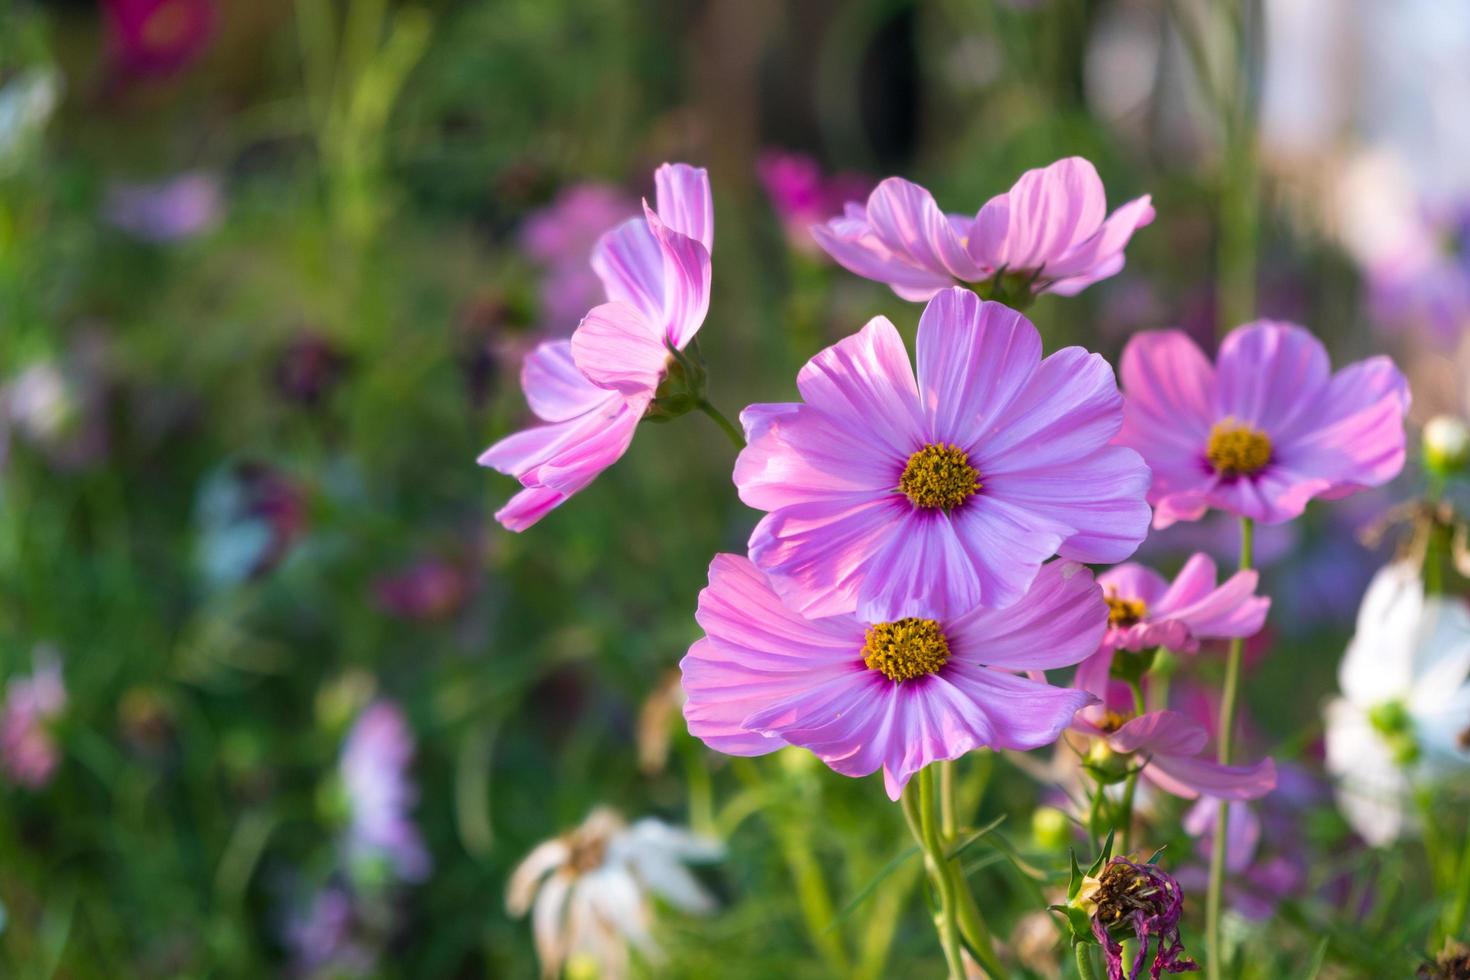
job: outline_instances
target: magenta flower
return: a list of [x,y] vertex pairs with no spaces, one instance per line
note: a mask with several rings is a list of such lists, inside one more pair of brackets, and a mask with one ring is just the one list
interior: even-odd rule
[[406,881],[422,881],[431,869],[430,857],[411,814],[418,793],[407,771],[414,754],[414,739],[402,710],[392,701],[378,701],[365,708],[350,731],[343,748],[339,768],[350,810],[347,844],[348,860],[360,869],[370,871],[377,862],[385,862],[397,877]]
[[433,621],[447,619],[461,608],[469,596],[472,586],[470,575],[460,562],[437,556],[425,556],[400,569],[380,577],[374,582],[373,589],[377,605],[391,615],[407,620]]
[[1089,695],[1016,674],[1074,665],[1096,648],[1105,627],[1106,607],[1089,572],[1073,563],[1047,564],[1023,598],[1005,610],[973,609],[959,616],[934,619],[907,617],[881,623],[849,614],[808,620],[784,604],[749,559],[719,554],[710,565],[709,586],[701,593],[696,617],[705,634],[681,661],[686,699],[683,711],[691,733],[719,752],[743,756],[762,755],[790,744],[805,747],[840,774],[862,777],[882,768],[887,793],[896,800],[910,777],[932,761],[956,758],[978,747],[1029,749],[1054,742]]
[[754,404],[741,413],[749,444],[738,459],[733,477],[744,503],[767,512],[750,538],[750,555],[786,601],[806,616],[825,616],[855,610],[868,621],[892,621],[906,616],[955,617],[978,605],[1002,607],[1021,600],[1044,561],[1056,554],[1083,562],[1112,563],[1128,557],[1146,534],[1148,470],[1134,452],[1108,445],[1121,423],[1120,399],[1111,369],[1101,357],[1072,346],[1042,359],[1039,334],[1022,315],[961,288],[940,291],[924,310],[917,333],[918,379],[896,328],[884,317],[815,356],[797,375],[802,404]]
[[622,457],[666,372],[671,350],[681,350],[695,337],[708,309],[713,218],[707,172],[684,164],[665,164],[656,171],[657,211],[645,205],[645,217],[631,219],[606,234],[595,247],[592,262],[610,301],[589,311],[570,341],[544,342],[527,356],[520,379],[531,409],[546,424],[510,435],[484,451],[477,462],[518,478],[524,489],[494,516],[509,530],[524,531]]
[[218,17],[213,0],[103,0],[102,7],[108,29],[113,57],[120,71],[133,75],[168,75],[183,69],[194,62],[204,51],[213,35]]
[[585,182],[570,186],[561,191],[549,206],[528,216],[523,226],[520,237],[522,247],[545,271],[539,287],[541,328],[548,334],[567,336],[583,315],[603,298],[602,285],[589,264],[596,243],[607,230],[640,213],[637,205],[615,186],[593,182]]
[[806,155],[776,150],[762,152],[757,162],[757,176],[785,230],[788,242],[799,251],[812,251],[818,247],[811,228],[817,223],[826,221],[841,213],[847,201],[867,195],[873,188],[873,180],[856,174],[842,173],[830,176],[823,174],[817,162]]
[[1177,330],[1137,334],[1124,350],[1121,374],[1126,395],[1124,424],[1116,442],[1139,450],[1154,473],[1148,500],[1155,505],[1155,526],[1162,528],[1180,520],[1198,520],[1212,507],[1273,525],[1299,516],[1311,498],[1335,499],[1391,480],[1401,470],[1405,456],[1404,415],[1411,400],[1407,382],[1389,358],[1380,356],[1356,363],[1333,375],[1325,347],[1304,328],[1283,322],[1259,321],[1233,330],[1222,345],[1214,367],[1191,339]]
[[31,676],[13,678],[7,685],[3,704],[0,708],[0,766],[14,783],[36,790],[49,782],[60,760],[60,750],[49,727],[66,707],[67,698],[59,657],[50,648],[42,648],[37,653]]
[[1252,636],[1263,626],[1271,599],[1255,595],[1258,577],[1256,571],[1240,571],[1218,587],[1215,562],[1205,554],[1195,554],[1188,560],[1172,584],[1148,567],[1129,562],[1110,569],[1098,577],[1110,609],[1109,628],[1103,642],[1105,648],[1139,651],[1162,647],[1179,652],[1195,652],[1203,639]]
[[[1096,879],[1088,878],[1083,886],[1083,894],[1092,910],[1091,926],[1093,935],[1103,947],[1109,980],[1140,980],[1147,964],[1151,980],[1158,980],[1163,973],[1175,974],[1194,971],[1199,968],[1185,952],[1179,931],[1183,912],[1183,891],[1178,881],[1153,864],[1139,864],[1122,857],[1114,857],[1104,866]],[[1135,943],[1131,963],[1124,963],[1125,950],[1114,934],[1130,934]]]
[[[1098,705],[1080,710],[1071,728],[1101,741],[1113,753],[1135,757],[1144,764],[1140,774],[1168,793],[1188,800],[1206,796],[1217,799],[1242,800],[1259,798],[1274,789],[1276,778],[1274,762],[1268,757],[1252,765],[1223,765],[1202,756],[1210,739],[1205,727],[1182,713],[1170,710],[1150,712],[1125,721],[1122,715]],[[1100,676],[1106,682],[1106,663],[1112,659],[1108,653],[1088,660],[1086,672],[1079,670],[1078,684],[1096,695],[1103,693],[1103,685],[1080,675]]]
[[857,275],[888,284],[900,298],[923,302],[954,282],[981,283],[1002,277],[1037,293],[1048,291],[1072,296],[1093,283],[1117,274],[1124,266],[1123,251],[1134,231],[1152,222],[1155,213],[1147,195],[1127,203],[1107,217],[1104,187],[1092,164],[1077,156],[1025,172],[1007,193],[991,198],[974,217],[942,212],[927,189],[898,177],[886,179],[869,195],[866,205],[848,204],[844,215],[812,230],[818,242],[835,260]]

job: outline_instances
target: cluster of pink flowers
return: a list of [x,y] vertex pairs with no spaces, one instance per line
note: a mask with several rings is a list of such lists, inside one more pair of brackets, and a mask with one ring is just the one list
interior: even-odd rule
[[[1068,296],[1120,270],[1131,234],[1154,218],[1147,195],[1106,214],[1104,188],[1091,164],[1074,157],[1028,173],[971,217],[943,213],[926,190],[895,177],[811,233],[841,265],[924,305],[911,360],[899,329],[883,316],[813,356],[796,376],[797,401],[747,406],[733,480],[742,502],[762,513],[743,555],[716,555],[695,616],[703,633],[681,661],[688,730],[720,753],[750,757],[797,745],[849,777],[880,772],[893,800],[924,767],[982,748],[1031,750],[1072,733],[1099,785],[1141,775],[1157,789],[1185,799],[1252,800],[1272,791],[1277,774],[1271,758],[1230,766],[1208,754],[1208,719],[1147,701],[1145,675],[1158,649],[1196,655],[1209,640],[1241,641],[1261,630],[1271,604],[1248,569],[1221,581],[1211,558],[1196,553],[1172,581],[1128,560],[1153,527],[1203,518],[1211,509],[1270,525],[1292,520],[1314,498],[1336,499],[1389,481],[1403,467],[1408,384],[1388,358],[1374,358],[1333,373],[1324,346],[1300,326],[1264,320],[1238,328],[1222,342],[1216,365],[1181,331],[1138,333],[1122,355],[1122,392],[1106,359],[1075,346],[1044,355],[1041,333],[1015,308],[1042,291]],[[606,234],[592,256],[610,302],[588,312],[570,341],[546,343],[527,358],[522,380],[532,409],[547,423],[493,445],[480,461],[516,476],[525,488],[497,517],[513,531],[528,527],[619,457],[673,375],[690,381],[685,349],[704,318],[710,293],[710,197],[704,171],[667,164],[657,172],[658,207]],[[1178,886],[1169,879],[1171,905],[1133,928],[1171,931],[1156,944],[1153,971],[1193,968],[1177,942]],[[1045,672],[1076,666],[1070,686],[1055,686]],[[690,390],[704,408],[702,363]],[[1086,563],[1116,566],[1095,578]]]
[[12,678],[5,689],[3,705],[0,709],[0,764],[9,780],[34,790],[49,782],[60,761],[60,749],[50,727],[66,707],[67,697],[59,657],[52,651],[44,649],[37,654],[35,666],[30,676]]

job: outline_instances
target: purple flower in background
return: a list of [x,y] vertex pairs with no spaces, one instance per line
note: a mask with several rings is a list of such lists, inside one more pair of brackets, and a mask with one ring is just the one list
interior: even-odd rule
[[1106,605],[1088,570],[1067,561],[1046,564],[1022,599],[1003,610],[975,609],[939,620],[908,617],[880,623],[850,614],[808,619],[784,604],[748,558],[719,554],[710,566],[709,586],[701,592],[696,618],[705,634],[681,661],[686,699],[683,711],[691,733],[719,752],[741,756],[764,755],[789,744],[807,748],[838,773],[856,777],[882,769],[888,796],[897,800],[910,777],[931,762],[956,758],[978,747],[1032,749],[1055,741],[1090,695],[1017,675],[1076,664],[1096,648],[1106,624]]
[[371,873],[384,861],[398,879],[411,882],[424,881],[431,869],[431,859],[410,813],[419,795],[407,772],[414,754],[414,739],[402,710],[392,701],[378,700],[363,710],[348,735],[342,751],[339,768],[350,810],[347,846],[348,863],[356,870]]
[[[1252,921],[1269,920],[1281,901],[1299,892],[1306,882],[1306,866],[1300,850],[1304,842],[1294,841],[1294,853],[1262,856],[1258,853],[1262,839],[1262,821],[1254,805],[1234,805],[1229,810],[1225,866],[1228,874],[1225,886],[1226,901],[1232,910]],[[1196,855],[1203,864],[1187,866],[1179,871],[1179,881],[1187,887],[1207,887],[1208,867],[1219,809],[1214,801],[1202,799],[1189,810],[1183,821],[1184,830],[1197,839]]]
[[105,460],[111,442],[108,420],[113,391],[110,350],[100,333],[85,333],[61,355],[31,363],[0,387],[0,461],[8,453],[10,436],[16,435],[40,452],[50,464],[64,470],[87,469]]
[[668,368],[670,350],[682,350],[698,332],[708,308],[713,215],[707,172],[684,164],[664,164],[655,173],[658,206],[606,233],[595,248],[592,263],[611,301],[589,311],[570,340],[548,341],[526,355],[521,383],[532,412],[545,424],[512,434],[491,446],[478,459],[479,464],[516,477],[523,487],[494,517],[509,530],[523,531],[587,485],[625,453]]
[[789,243],[798,251],[813,252],[819,249],[811,227],[842,213],[845,202],[867,196],[873,186],[873,180],[856,174],[841,173],[830,176],[823,174],[817,162],[806,155],[778,150],[768,150],[760,155],[756,167],[758,178],[784,228]]
[[356,938],[357,911],[351,894],[342,885],[332,884],[317,891],[305,908],[286,923],[285,938],[295,973],[306,976],[327,975],[367,976],[373,972],[375,958],[370,949]]
[[30,676],[12,678],[6,686],[3,705],[0,709],[0,763],[7,777],[18,785],[36,790],[49,782],[60,760],[60,751],[49,727],[65,708],[67,697],[58,654],[50,647],[41,647],[35,653],[33,671]]
[[[1162,973],[1174,974],[1197,970],[1198,966],[1185,954],[1180,934],[1180,922],[1183,912],[1183,890],[1177,881],[1153,864],[1139,864],[1122,857],[1114,857],[1106,863],[1096,878],[1087,878],[1078,897],[1091,911],[1092,933],[1104,948],[1109,980],[1137,980],[1148,963],[1150,980],[1158,980]],[[1131,964],[1123,964],[1123,945],[1113,935],[1118,932],[1131,933],[1137,947]]]
[[281,471],[257,462],[235,462],[222,467],[208,478],[200,491],[197,513],[200,564],[207,579],[218,588],[264,576],[282,562],[307,528],[307,504],[303,488]]
[[638,204],[613,185],[586,181],[563,189],[549,206],[528,216],[520,234],[522,249],[545,270],[540,287],[541,330],[551,336],[568,336],[586,312],[603,300],[602,286],[590,263],[594,247],[605,232],[639,213]]
[[1055,555],[1086,562],[1117,562],[1129,557],[1146,533],[1148,471],[1137,454],[1108,444],[1122,423],[1121,400],[1107,361],[1074,346],[1043,358],[1039,333],[1021,314],[956,286],[936,294],[918,324],[918,382],[896,327],[882,317],[808,361],[796,380],[803,402],[750,405],[741,415],[749,443],[738,458],[733,479],[745,504],[768,512],[750,537],[750,555],[785,600],[806,616],[824,616],[853,610],[869,621],[958,616],[978,605],[1002,607],[1020,600],[1045,561]]
[[460,563],[437,556],[428,556],[417,560],[405,567],[377,579],[373,585],[377,605],[390,614],[404,619],[425,621],[440,620],[450,617],[462,607],[470,591],[470,577]]
[[1299,516],[1311,498],[1337,499],[1394,478],[1405,459],[1404,417],[1410,398],[1407,382],[1388,357],[1370,358],[1333,373],[1324,345],[1301,326],[1273,321],[1259,321],[1233,330],[1222,344],[1216,365],[1180,330],[1139,333],[1125,347],[1121,372],[1125,394],[1125,422],[1115,442],[1139,450],[1153,471],[1149,496],[1157,528],[1202,517],[1211,507],[1273,525]]
[[223,210],[223,195],[218,179],[208,174],[194,172],[151,183],[117,182],[109,188],[103,210],[106,220],[120,230],[138,239],[155,243],[168,243],[182,241],[207,231],[217,225]]
[[1110,569],[1097,578],[1110,607],[1109,630],[1103,641],[1105,646],[1135,652],[1162,646],[1177,652],[1196,652],[1202,639],[1254,636],[1264,622],[1271,599],[1255,595],[1257,572],[1240,570],[1218,588],[1215,562],[1205,554],[1194,554],[1171,584],[1148,567],[1128,562]]
[[1399,242],[1397,248],[1375,259],[1366,269],[1369,299],[1375,320],[1390,326],[1418,330],[1445,345],[1454,345],[1470,326],[1470,206],[1443,214],[1423,216]]
[[346,372],[350,360],[328,338],[310,331],[305,331],[293,338],[276,361],[273,374],[276,387],[288,399],[306,408],[314,408],[321,405]]
[[137,76],[159,76],[172,74],[189,66],[204,52],[213,36],[218,13],[212,0],[102,0],[103,15],[108,31],[112,58],[120,73]]
[[812,230],[816,240],[836,261],[859,276],[888,284],[903,299],[923,302],[954,283],[983,283],[1000,277],[1028,291],[1074,295],[1091,284],[1116,274],[1124,267],[1124,249],[1136,229],[1150,224],[1155,214],[1147,195],[1126,203],[1108,217],[1104,187],[1091,162],[1073,156],[1023,174],[1009,192],[995,196],[973,217],[942,212],[927,189],[895,176],[880,183],[864,204],[848,203],[844,215]]

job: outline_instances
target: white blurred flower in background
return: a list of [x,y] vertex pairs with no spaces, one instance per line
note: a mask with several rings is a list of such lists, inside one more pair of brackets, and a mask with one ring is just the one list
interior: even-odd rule
[[507,890],[507,910],[517,918],[531,912],[535,944],[545,977],[559,976],[564,965],[585,962],[606,980],[628,976],[630,945],[651,963],[662,956],[651,934],[654,895],[681,911],[705,915],[715,909],[715,902],[684,864],[716,860],[724,854],[720,843],[648,817],[629,825],[615,811],[599,806],[574,830],[536,846],[513,872]]
[[1377,847],[1391,843],[1409,828],[1404,808],[1414,792],[1470,765],[1470,609],[1458,599],[1426,594],[1416,566],[1397,562],[1382,569],[1370,584],[1360,609],[1357,630],[1338,672],[1342,695],[1326,706],[1326,764],[1337,784],[1337,801],[1346,819],[1367,842]]

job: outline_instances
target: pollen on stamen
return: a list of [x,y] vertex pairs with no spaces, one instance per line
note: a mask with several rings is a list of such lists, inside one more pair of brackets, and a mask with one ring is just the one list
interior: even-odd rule
[[1229,477],[1249,476],[1265,468],[1271,459],[1273,448],[1271,441],[1265,432],[1233,419],[1227,418],[1212,427],[1206,450],[1207,460],[1219,475]]
[[913,453],[908,459],[899,481],[898,489],[920,508],[949,510],[959,506],[982,488],[979,472],[968,462],[968,453],[956,445],[939,443],[928,445]]
[[947,640],[938,622],[933,620],[908,617],[893,622],[874,624],[867,629],[862,651],[865,663],[870,669],[879,671],[887,678],[899,683],[936,673],[948,662],[950,653]]
[[1120,597],[1115,591],[1110,591],[1104,596],[1109,609],[1108,624],[1113,627],[1124,628],[1136,625],[1144,619],[1147,609],[1146,604],[1141,600]]

